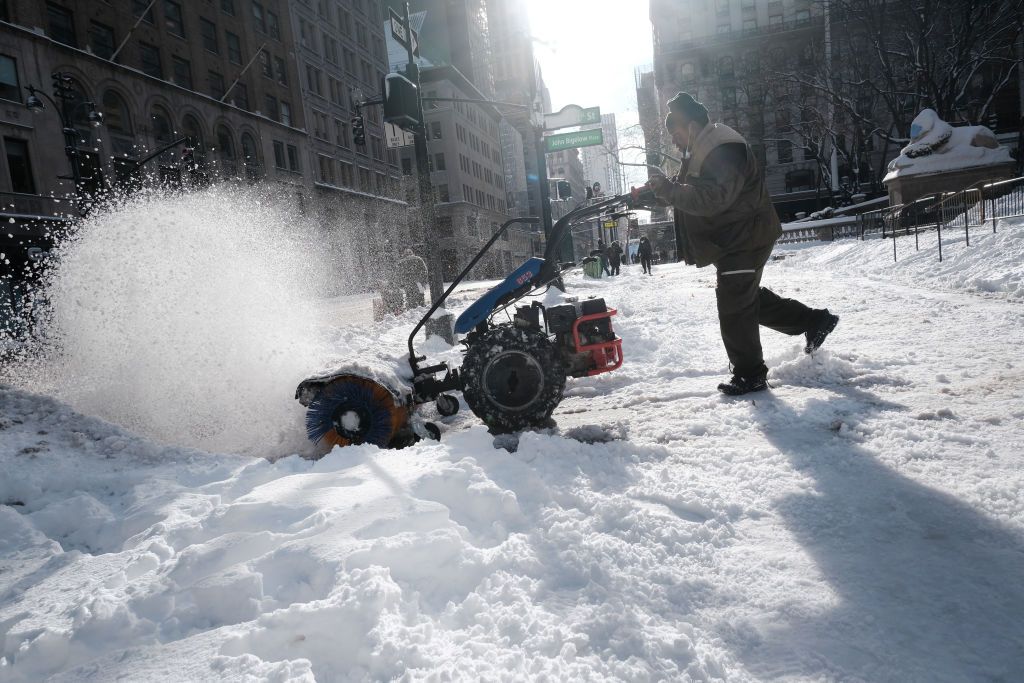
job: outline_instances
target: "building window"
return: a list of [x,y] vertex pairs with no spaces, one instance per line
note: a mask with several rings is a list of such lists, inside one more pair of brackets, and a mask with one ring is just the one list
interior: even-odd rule
[[297,173],[301,173],[300,156],[297,147],[293,145],[287,145],[287,153],[289,170]]
[[439,184],[438,187],[438,201],[445,203],[450,202],[449,188],[447,184]]
[[113,29],[107,25],[94,21],[90,21],[89,37],[90,47],[93,53],[104,59],[109,59],[113,56],[115,49],[115,42]]
[[716,10],[718,14],[729,14],[729,0],[716,0]]
[[8,167],[11,180],[11,188],[14,193],[35,194],[36,190],[32,173],[27,141],[21,139],[4,137]]
[[193,86],[190,65],[189,61],[172,55],[172,65],[174,82],[178,85],[192,90]]
[[223,75],[213,71],[208,71],[208,83],[210,95],[219,101],[225,94],[225,87]]
[[737,93],[735,87],[729,87],[727,88],[723,88],[721,92],[722,106],[726,109],[735,109],[737,105]]
[[164,145],[173,142],[175,138],[169,113],[163,108],[159,106],[155,106],[152,110],[150,116],[154,138],[158,145]]
[[371,182],[371,174],[369,170],[360,166],[358,170],[359,178],[359,190],[369,193],[372,191]]
[[442,139],[442,131],[441,122],[435,121],[431,123],[431,137],[434,139]]
[[780,28],[783,23],[783,15],[779,14],[769,16],[769,26],[775,28]]
[[265,95],[265,115],[275,121],[279,120],[279,115],[280,117],[278,102],[277,98],[270,94]]
[[153,77],[162,79],[163,75],[159,50],[156,46],[140,42],[139,49],[142,71],[146,74]]
[[786,140],[779,140],[777,143],[777,147],[778,163],[791,163],[793,160],[793,154],[791,141]]
[[281,112],[280,122],[287,126],[292,126],[292,120],[290,104],[286,101],[282,100],[280,103],[280,114]]
[[246,110],[249,110],[249,104],[246,85],[242,83],[237,83],[232,90],[232,97],[234,105],[239,108]]
[[102,109],[104,116],[104,123],[108,131],[115,134],[131,136],[132,132],[130,120],[127,107],[123,99],[115,92],[111,90],[104,91],[102,99]]
[[281,57],[273,57],[275,75],[278,82],[282,85],[287,85],[287,68],[285,62]]
[[277,14],[272,11],[267,11],[267,25],[268,33],[274,40],[280,40],[280,28]]
[[0,55],[0,98],[21,103],[21,90],[18,78],[17,69],[17,63],[14,58],[4,55]]
[[273,79],[274,75],[271,55],[266,50],[262,50],[259,54],[260,67],[263,75],[268,78]]
[[173,0],[164,0],[164,17],[168,32],[181,37],[185,36],[183,16],[181,5],[177,2]]
[[743,31],[755,31],[757,28],[757,20],[754,18],[743,19]]
[[266,24],[264,12],[262,6],[257,2],[253,2],[251,7],[255,26],[261,33],[266,33]]
[[321,71],[317,68],[307,64],[306,68],[307,72],[307,85],[309,90],[315,94],[322,96],[322,80]]
[[50,37],[56,41],[70,46],[77,47],[77,44],[74,27],[73,13],[69,10],[59,5],[51,3],[47,3],[47,9]]
[[407,157],[403,157],[401,161],[402,173],[407,176],[412,176],[412,162],[411,158]]
[[439,153],[435,155],[435,167],[437,171],[446,171],[446,162],[445,157],[443,153]]
[[226,14],[233,16],[235,15],[235,7],[234,0],[220,0],[220,6],[222,11]]
[[[239,37],[231,32],[225,32],[227,52],[229,61],[235,64],[242,64],[242,51]],[[266,55],[265,52],[260,54]]]
[[241,139],[241,144],[246,178],[251,181],[258,180],[262,175],[262,168],[259,155],[258,147],[255,140],[251,134],[247,133],[243,133]]
[[731,24],[719,24],[717,27],[717,32],[719,35],[726,34],[730,33],[731,29]]
[[201,17],[199,21],[200,25],[202,42],[204,49],[213,53],[219,53],[219,48],[216,29],[216,25],[208,20]]
[[336,137],[336,143],[342,147],[349,148],[350,144],[348,125],[339,119],[335,119]]
[[797,25],[804,25],[810,23],[810,19],[811,17],[809,9],[801,9],[796,11],[795,16],[795,20]]
[[279,169],[287,169],[284,143],[274,139],[273,144],[275,167]]
[[354,180],[353,173],[353,165],[345,162],[340,162],[340,174],[342,186],[350,188],[353,187]]
[[[154,22],[153,13],[151,8],[149,8],[151,3],[150,0],[132,0],[132,4],[133,16],[137,18],[142,17],[143,21],[153,25]],[[145,14],[143,17],[143,11]]]
[[719,73],[720,77],[728,78],[735,76],[734,67],[734,59],[730,56],[724,56],[719,61]]

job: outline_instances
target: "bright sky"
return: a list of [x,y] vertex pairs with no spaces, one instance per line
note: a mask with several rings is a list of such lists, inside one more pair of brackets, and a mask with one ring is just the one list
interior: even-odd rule
[[[600,106],[602,114],[615,113],[620,132],[626,126],[638,123],[634,74],[635,67],[653,64],[652,32],[649,17],[649,3],[643,0],[522,0],[529,12],[536,56],[540,61],[555,111],[570,103],[585,107]],[[627,169],[627,182],[643,183],[647,173],[641,169]],[[631,160],[633,155],[622,155]]]

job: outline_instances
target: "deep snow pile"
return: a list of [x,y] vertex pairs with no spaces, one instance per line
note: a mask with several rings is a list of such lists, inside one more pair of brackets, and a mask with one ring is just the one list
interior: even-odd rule
[[944,227],[942,234],[942,263],[938,258],[938,233],[933,230],[918,235],[919,249],[915,249],[914,235],[896,237],[896,262],[893,261],[893,239],[873,239],[865,241],[841,240],[826,246],[782,248],[782,253],[793,252],[786,260],[787,266],[799,269],[814,268],[836,269],[847,275],[859,274],[914,285],[943,289],[995,294],[1016,300],[1024,300],[1024,218],[998,219],[997,232],[993,235],[991,222],[970,228],[970,246],[967,246],[967,232],[957,220],[954,225]]
[[[1024,363],[1020,359],[1024,312],[1016,301],[897,284],[808,251],[766,269],[765,285],[842,315],[838,330],[818,355],[805,357],[799,340],[764,332],[766,354],[777,389],[752,399],[726,400],[713,388],[726,371],[715,315],[712,273],[675,266],[659,266],[651,278],[628,266],[617,280],[569,282],[578,294],[600,294],[621,311],[615,323],[626,344],[627,363],[616,374],[569,382],[556,429],[496,440],[464,413],[451,420],[442,441],[391,452],[369,447],[338,449],[316,463],[293,455],[270,461],[160,446],[45,397],[0,388],[0,681],[215,680],[327,681],[408,679],[473,680],[1012,680],[1024,669],[1024,467]],[[407,319],[323,330],[354,356],[402,352]]]

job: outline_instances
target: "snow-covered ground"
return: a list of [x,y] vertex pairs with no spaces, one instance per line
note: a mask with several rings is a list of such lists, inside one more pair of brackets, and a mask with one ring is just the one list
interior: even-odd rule
[[[726,399],[714,387],[727,372],[714,309],[713,273],[674,265],[657,267],[653,278],[630,266],[616,280],[570,281],[574,294],[600,294],[620,310],[616,322],[628,360],[619,372],[569,383],[555,429],[495,440],[464,411],[447,424],[443,440],[395,452],[363,446],[336,450],[317,462],[281,451],[278,459],[258,459],[160,444],[21,388],[0,388],[0,681],[415,680],[687,680],[1012,681],[1024,671],[1024,319],[1020,295],[1024,226],[1017,222],[964,248],[948,245],[943,265],[902,237],[903,259],[891,265],[891,242],[845,242],[790,251],[766,270],[765,285],[841,315],[840,327],[813,358],[801,353],[802,339],[763,333],[775,390],[747,399]],[[341,355],[357,358],[400,355],[412,317],[375,325],[364,316],[344,316],[344,299],[326,305],[340,325],[324,330]],[[301,419],[262,430],[301,436]]]

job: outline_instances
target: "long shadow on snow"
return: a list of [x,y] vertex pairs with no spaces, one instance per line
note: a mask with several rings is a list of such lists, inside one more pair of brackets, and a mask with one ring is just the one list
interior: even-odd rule
[[855,411],[861,417],[893,406],[871,394],[847,386],[827,388],[835,394],[826,401],[813,400],[799,413],[777,396],[759,400],[755,415],[766,438],[790,459],[793,466],[814,479],[815,492],[789,496],[776,507],[841,601],[830,612],[767,632],[761,644],[745,653],[751,671],[766,678],[824,667],[830,676],[878,681],[1018,680],[1024,661],[1024,535],[989,518],[953,496],[917,483],[880,462],[872,451],[828,430],[832,419]]

